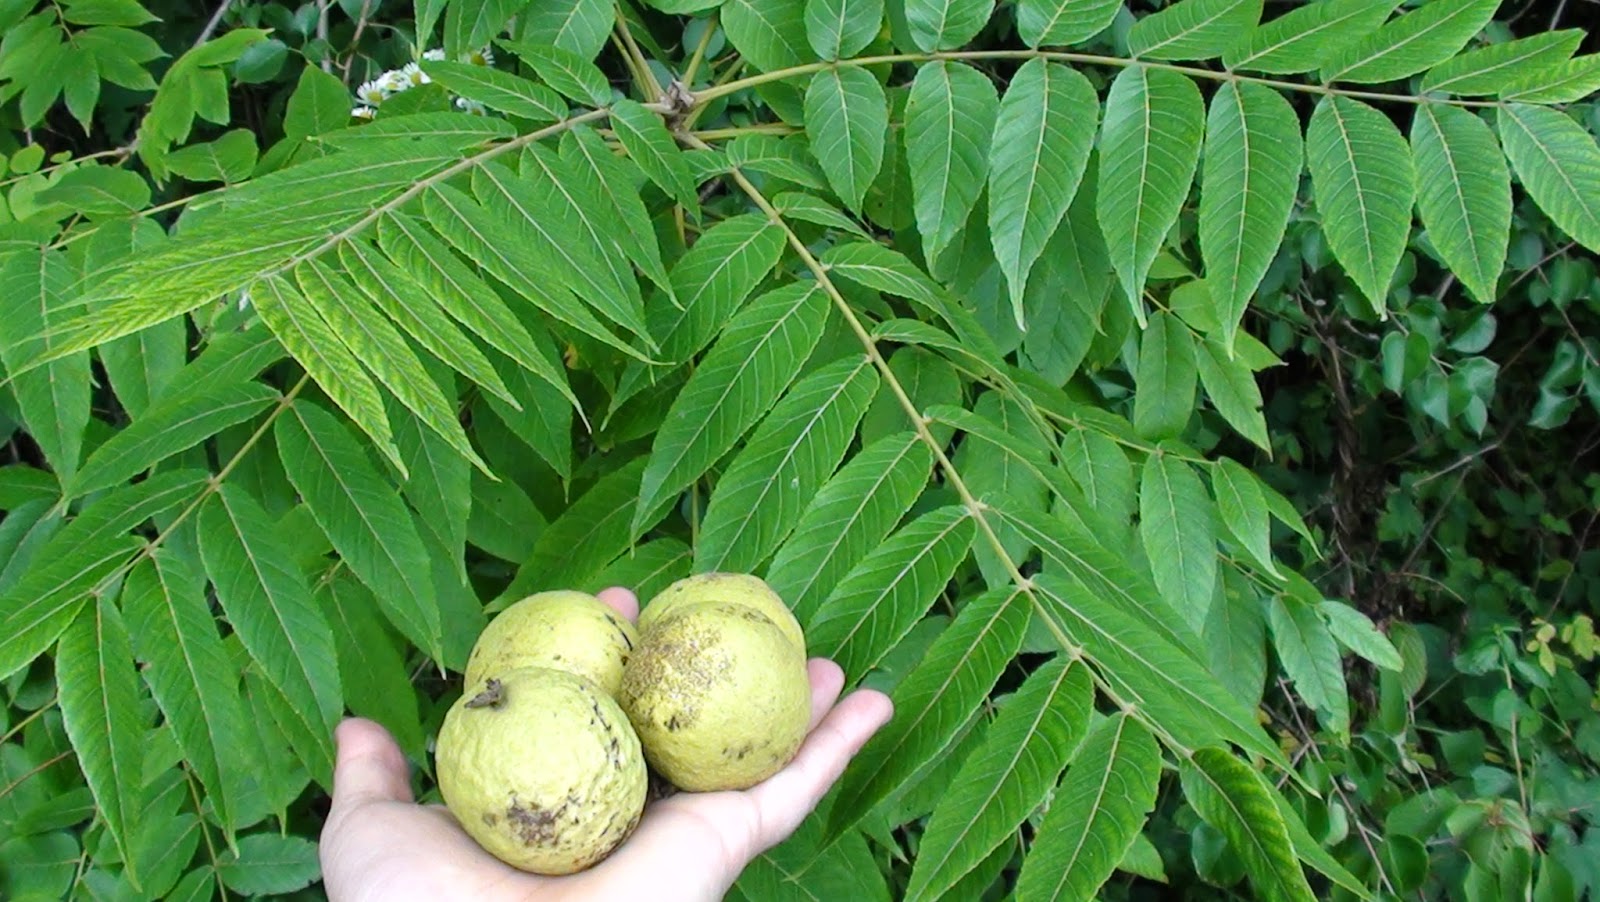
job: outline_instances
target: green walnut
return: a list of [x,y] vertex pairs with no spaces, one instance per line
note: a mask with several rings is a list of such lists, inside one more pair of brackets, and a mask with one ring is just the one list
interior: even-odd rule
[[603,859],[634,830],[644,807],[648,774],[639,741],[616,701],[590,681],[570,673],[546,668],[520,668],[504,671],[469,688],[447,713],[436,742],[436,778],[446,805],[464,829],[484,849],[513,867],[536,874],[557,875],[575,873]]
[[801,649],[806,646],[802,629],[781,597],[763,579],[747,574],[712,572],[694,575],[674,582],[651,599],[641,613],[638,623],[639,631],[646,631],[653,623],[686,606],[707,603],[726,603],[747,606],[758,610],[782,630],[788,639]]
[[777,772],[794,757],[808,729],[811,697],[804,646],[791,637],[803,637],[796,623],[791,631],[764,612],[764,596],[744,597],[732,592],[729,600],[700,600],[684,593],[671,609],[657,614],[642,628],[640,641],[625,667],[619,701],[637,733],[649,765],[677,787],[690,792],[749,788]]
[[575,591],[548,591],[529,596],[505,608],[484,628],[471,652],[464,675],[464,685],[473,686],[487,678],[515,668],[532,666],[553,668],[588,678],[614,698],[620,687],[624,666],[639,637],[633,625],[593,595]]

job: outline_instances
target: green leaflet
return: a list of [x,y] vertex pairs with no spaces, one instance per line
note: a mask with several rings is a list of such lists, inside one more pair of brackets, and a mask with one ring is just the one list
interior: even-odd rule
[[949,324],[963,345],[982,359],[992,361],[1002,356],[988,335],[965,308],[900,252],[875,242],[853,241],[833,246],[822,254],[821,261],[832,276],[839,276],[870,288],[908,298],[929,310]]
[[612,105],[610,123],[619,141],[640,170],[693,215],[698,216],[699,206],[695,184],[682,154],[659,116],[634,101],[623,99]]
[[1232,696],[1195,658],[1187,647],[1179,646],[1144,622],[1134,619],[1098,591],[1086,588],[1076,573],[1068,580],[1048,573],[1035,578],[1036,592],[1070,637],[1078,640],[1116,692],[1127,702],[1137,704],[1177,742],[1192,748],[1230,741],[1287,769],[1287,759],[1256,723],[1252,709]]
[[1038,48],[1045,45],[1062,46],[1077,44],[1102,32],[1112,23],[1122,5],[1118,0],[1019,0],[1016,13],[1018,33],[1030,48]]
[[1097,213],[1118,278],[1141,326],[1145,323],[1143,291],[1147,273],[1178,216],[1198,164],[1204,116],[1200,93],[1190,78],[1169,70],[1130,66],[1117,75],[1108,93],[1100,138],[1100,160]]
[[1319,73],[1324,80],[1358,83],[1376,83],[1398,80],[1421,72],[1453,56],[1486,25],[1502,0],[1434,0],[1385,24],[1358,40],[1323,58]]
[[328,624],[315,605],[304,576],[292,566],[293,556],[274,522],[252,497],[226,483],[201,506],[198,527],[200,549],[207,571],[228,621],[267,682],[284,696],[288,713],[314,742],[314,754],[303,761],[312,774],[330,775],[333,761],[332,733],[343,705],[333,637]]
[[393,445],[391,431],[379,392],[361,365],[309,302],[283,276],[272,276],[259,283],[252,295],[254,305],[262,319],[283,344],[305,368],[307,373],[328,395],[375,443],[380,451],[404,473],[404,468]]
[[443,312],[438,299],[406,271],[365,243],[347,242],[340,248],[340,261],[347,276],[357,288],[404,331],[437,358],[495,396],[510,400],[508,390],[481,350],[457,328]]
[[501,358],[499,362],[514,393],[521,401],[520,409],[515,409],[495,399],[486,399],[493,412],[511,431],[550,465],[563,480],[571,478],[572,468],[572,442],[573,410],[562,402],[554,389]]
[[613,155],[594,131],[585,126],[575,126],[561,136],[561,156],[569,165],[568,174],[571,179],[567,186],[578,200],[581,207],[606,226],[611,238],[646,277],[671,296],[673,304],[677,303],[648,214],[635,186],[636,167],[624,159]]
[[575,501],[540,534],[531,554],[519,569],[511,585],[501,596],[514,600],[536,591],[568,588],[585,582],[633,544],[629,526],[638,505],[640,480],[648,458],[638,457],[606,475]]
[[139,679],[134,665],[132,648],[121,614],[108,596],[101,594],[88,603],[62,635],[54,664],[61,718],[80,767],[94,796],[97,813],[127,864],[129,879],[137,885],[138,876],[130,845],[146,804],[142,790],[147,727],[140,714]]
[[868,237],[859,224],[829,203],[807,193],[792,191],[779,194],[772,198],[773,206],[784,218],[808,222],[849,233],[853,237],[864,238]]
[[1404,251],[1409,234],[1414,193],[1415,173],[1410,150],[1388,116],[1361,102],[1338,96],[1327,96],[1318,103],[1307,129],[1308,166],[1322,226],[1333,254],[1380,315],[1385,314],[1390,284]]
[[580,586],[581,590],[593,593],[611,586],[631,587],[646,602],[673,582],[690,575],[693,553],[685,543],[673,538],[663,538],[644,543],[614,561],[608,567]]
[[1298,190],[1303,163],[1299,119],[1292,106],[1276,91],[1257,84],[1230,81],[1218,88],[1209,107],[1201,182],[1198,236],[1206,271],[1206,285],[1219,309],[1224,347],[1232,357],[1234,338],[1250,300],[1281,245]]
[[126,534],[146,521],[198,496],[209,475],[197,470],[175,470],[108,491],[58,531],[40,549],[33,563],[0,598],[0,678],[8,677],[46,651],[71,623],[87,597],[126,564],[130,555],[145,546],[144,539]]
[[809,44],[818,57],[829,60],[854,57],[867,47],[877,35],[883,21],[884,11],[884,0],[805,0],[804,15],[806,34]]
[[132,417],[140,417],[171,383],[186,361],[186,330],[183,318],[173,318],[110,342],[98,348],[97,352],[119,401]]
[[1017,879],[1016,898],[1021,902],[1061,899],[1092,899],[1122,859],[1153,807],[1161,766],[1160,750],[1151,734],[1128,714],[1118,713],[1101,721],[1084,740],[1055,795]]
[[429,557],[398,495],[387,479],[368,462],[365,452],[337,418],[309,401],[296,401],[275,423],[274,434],[286,474],[346,566],[374,591],[379,607],[409,640],[441,661],[442,630],[438,603],[432,591]]
[[851,210],[860,211],[865,194],[881,167],[889,125],[887,100],[883,88],[870,72],[857,66],[821,70],[813,77],[805,96],[805,114],[811,150],[835,191]]
[[1023,336],[1023,364],[1053,384],[1062,384],[1077,372],[1095,339],[1114,279],[1111,263],[1095,214],[1097,172],[1088,167],[1065,219],[1056,227],[1030,276],[1022,301],[1029,327]]
[[1600,148],[1593,137],[1564,113],[1514,102],[1499,109],[1497,123],[1502,143],[1513,169],[1538,206],[1571,237],[1592,251],[1600,252]]
[[574,224],[572,216],[559,216],[573,207],[571,196],[560,186],[567,167],[555,153],[530,146],[523,153],[521,170],[515,173],[504,167],[492,165],[478,168],[472,175],[473,194],[490,213],[515,224],[531,260],[537,259],[540,271],[571,290],[604,317],[635,334],[653,349],[654,343],[645,330],[643,305],[636,280],[625,264],[620,265],[608,246],[581,219]]
[[915,626],[939,596],[970,549],[976,531],[966,508],[954,504],[922,515],[872,551],[845,575],[804,625],[810,652],[836,661],[844,669],[848,686],[857,683]]
[[317,879],[319,873],[318,848],[315,843],[301,836],[272,833],[255,833],[240,839],[236,852],[227,850],[219,856],[216,873],[225,885],[239,894],[247,896],[290,894],[305,887]]
[[1398,4],[1398,0],[1323,0],[1290,11],[1242,35],[1223,55],[1224,64],[1229,68],[1276,74],[1309,72],[1317,68],[1321,61],[1376,29]]
[[[63,339],[54,334],[77,308],[71,303],[73,272],[64,253],[32,248],[0,258],[0,294],[6,298],[6,313],[0,317],[0,355],[27,429],[62,482],[71,482],[81,459],[84,435],[90,419],[90,358],[82,350],[58,354]],[[30,369],[29,360],[47,361],[39,370]]]
[[1193,467],[1163,446],[1147,458],[1142,468],[1139,492],[1139,532],[1151,563],[1152,573],[1163,598],[1187,618],[1196,635],[1201,631],[1215,591],[1217,564],[1214,507]]
[[1315,898],[1296,857],[1288,831],[1262,775],[1233,754],[1218,748],[1201,748],[1179,766],[1184,794],[1202,818],[1226,837],[1230,848],[1242,859],[1250,881],[1265,900],[1311,900]]
[[1016,692],[1003,701],[1000,713],[988,727],[983,746],[968,757],[927,823],[904,898],[909,902],[941,898],[963,875],[978,867],[986,856],[1011,836],[1046,797],[1087,731],[1092,708],[1093,689],[1088,668],[1059,655],[1033,672]]
[[1225,569],[1223,590],[1211,608],[1201,635],[1206,649],[1209,669],[1229,692],[1242,703],[1253,708],[1261,703],[1267,670],[1266,627],[1262,601],[1245,580]]
[[249,420],[280,396],[277,390],[256,382],[202,383],[189,390],[174,394],[116,433],[98,448],[68,485],[64,497],[78,497],[119,484],[164,460],[190,448],[230,426]]
[[970,42],[982,29],[988,21],[994,6],[993,0],[904,0],[904,17],[912,40],[917,48],[924,51],[955,50]]
[[345,279],[317,261],[313,260],[297,266],[295,274],[304,297],[333,331],[355,359],[365,361],[366,367],[400,402],[464,456],[480,466],[486,466],[477,456],[457,418],[453,405],[394,326],[364,302],[366,297]]
[[1061,452],[1062,465],[1080,488],[1086,501],[1105,521],[1126,527],[1135,508],[1136,496],[1133,469],[1125,453],[1115,440],[1100,432],[1086,427],[1078,427],[1066,431],[1062,439]]
[[934,260],[957,238],[981,192],[988,172],[990,147],[999,97],[988,78],[963,62],[935,61],[922,64],[912,85],[905,112],[904,141],[906,160],[910,168],[914,212],[926,259]]
[[1230,458],[1216,459],[1210,468],[1213,492],[1216,497],[1220,519],[1230,534],[1258,566],[1275,577],[1281,575],[1271,555],[1269,513],[1265,498],[1258,484],[1247,469]]
[[205,582],[182,556],[162,548],[134,567],[123,586],[122,603],[134,649],[145,666],[140,673],[170,726],[178,746],[206,792],[207,801],[229,833],[237,826],[238,805],[251,764],[246,724],[233,668],[218,636],[205,593]]
[[1587,54],[1568,61],[1547,71],[1537,72],[1519,78],[1502,91],[1502,98],[1529,103],[1568,103],[1580,100],[1600,89],[1600,54]]
[[977,710],[1020,645],[1031,611],[1023,596],[1010,586],[983,593],[966,605],[892,694],[896,716],[873,736],[851,762],[838,782],[838,795],[828,815],[827,834],[836,837],[855,824],[877,804],[887,798],[950,745],[958,729]]
[[1581,29],[1563,29],[1473,49],[1431,68],[1422,80],[1421,90],[1427,92],[1439,91],[1460,96],[1494,95],[1519,82],[1557,71],[1578,48],[1586,33]]
[[489,108],[541,124],[553,123],[564,119],[568,112],[567,104],[555,91],[518,76],[487,66],[445,60],[425,61],[422,68],[428,75],[455,94],[482,103]]
[[930,450],[910,431],[894,434],[867,445],[824,485],[802,515],[789,539],[780,547],[764,578],[789,604],[800,622],[807,623],[838,582],[887,536],[923,490],[933,459]]
[[706,508],[694,554],[695,570],[750,572],[788,536],[808,504],[845,455],[860,420],[879,385],[879,376],[863,355],[839,360],[800,380],[773,409],[717,482]]
[[753,302],[729,323],[711,350],[699,364],[671,406],[653,444],[649,461],[641,479],[640,498],[630,530],[638,536],[660,507],[698,479],[744,435],[786,389],[817,344],[829,308],[826,296],[812,283],[794,283],[772,291]]
[[1280,663],[1306,703],[1316,709],[1325,726],[1339,735],[1347,735],[1349,728],[1348,694],[1339,652],[1332,636],[1316,608],[1299,600],[1275,594],[1267,610],[1269,626]]
[[604,106],[612,100],[612,90],[603,72],[588,59],[570,50],[553,45],[501,39],[496,42],[515,53],[536,72],[542,80],[572,100],[598,107]]
[[1346,603],[1325,600],[1319,607],[1331,634],[1345,647],[1380,668],[1398,672],[1402,670],[1404,665],[1400,653],[1385,635],[1379,631],[1370,618]]
[[603,47],[614,24],[615,7],[607,0],[561,0],[557,2],[533,4],[522,7],[519,36],[527,40],[549,44],[570,51],[584,59],[593,59]]
[[1133,422],[1139,434],[1151,439],[1174,438],[1182,432],[1193,412],[1197,370],[1195,341],[1187,326],[1171,313],[1159,312],[1151,319],[1140,340]]
[[1128,36],[1129,52],[1136,58],[1163,60],[1205,60],[1219,56],[1243,33],[1251,32],[1259,21],[1263,5],[1262,0],[1182,0],[1134,22]]
[[401,482],[401,491],[418,513],[420,523],[435,533],[456,560],[460,562],[466,539],[467,523],[471,509],[471,465],[431,430],[425,429],[417,418],[406,413],[391,412],[397,447],[406,466],[407,475]]
[[516,127],[504,119],[459,112],[423,112],[401,115],[385,114],[382,118],[318,136],[317,141],[339,151],[358,151],[370,144],[393,143],[413,140],[412,136],[419,135],[464,150],[480,147],[489,141],[509,139],[516,136]]
[[384,253],[412,277],[446,313],[485,341],[561,391],[575,408],[580,407],[559,365],[534,342],[522,324],[495,291],[479,278],[436,237],[411,218],[392,213],[379,222],[379,239]]
[[727,0],[720,8],[721,22],[729,40],[743,58],[760,71],[766,72],[802,64],[808,60],[803,0]]
[[333,633],[337,650],[340,677],[347,705],[354,715],[374,719],[388,729],[408,755],[423,759],[427,753],[415,692],[410,683],[410,674],[401,651],[378,612],[383,606],[373,594],[347,571],[340,571],[334,578],[319,585],[315,591],[316,600]]
[[1229,358],[1224,350],[1213,340],[1198,341],[1195,358],[1201,383],[1213,406],[1231,426],[1257,446],[1270,453],[1272,449],[1263,413],[1263,400],[1253,372],[1242,357]]
[[1066,66],[1037,59],[1026,62],[1013,77],[997,113],[989,173],[989,224],[991,244],[1005,276],[1018,328],[1025,328],[1024,291],[1030,270],[1067,213],[1085,171],[1098,123],[1099,101],[1094,89],[1085,76]]
[[1496,283],[1503,268],[1509,243],[1512,209],[1510,176],[1504,161],[1505,156],[1488,125],[1467,110],[1440,104],[1421,104],[1412,118],[1411,145],[1417,176],[1417,209],[1433,245],[1477,301],[1491,304],[1496,298]]

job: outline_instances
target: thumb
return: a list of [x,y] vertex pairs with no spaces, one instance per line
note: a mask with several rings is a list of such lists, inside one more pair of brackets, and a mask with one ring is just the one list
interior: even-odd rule
[[367,803],[384,801],[411,802],[413,797],[409,783],[409,767],[399,747],[386,729],[374,721],[361,718],[347,718],[335,730],[337,753],[334,774],[333,805],[335,809],[357,807]]

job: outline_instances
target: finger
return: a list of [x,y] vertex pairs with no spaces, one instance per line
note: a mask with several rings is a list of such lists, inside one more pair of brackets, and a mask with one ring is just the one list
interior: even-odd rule
[[413,798],[409,782],[409,767],[399,747],[385,728],[373,721],[360,718],[346,718],[335,730],[337,752],[334,775],[333,805],[335,809],[356,807],[369,802],[382,801],[412,802]]
[[761,850],[771,847],[791,834],[815,807],[838,779],[851,759],[877,730],[892,717],[892,705],[887,695],[871,690],[859,690],[844,698],[822,721],[808,737],[793,761],[780,772],[748,791],[760,810],[761,835],[757,839]]
[[822,658],[813,658],[806,663],[812,691],[811,715],[807,729],[808,733],[816,728],[835,703],[843,687],[844,675],[841,668],[833,661]]
[[636,620],[639,612],[639,603],[636,595],[631,590],[621,587],[610,587],[597,592],[597,597],[631,622]]

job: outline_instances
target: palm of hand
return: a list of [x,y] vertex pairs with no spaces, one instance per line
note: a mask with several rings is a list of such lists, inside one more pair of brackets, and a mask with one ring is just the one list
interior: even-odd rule
[[[838,778],[851,757],[891,715],[887,697],[877,692],[859,690],[835,705],[843,683],[843,673],[831,662],[815,659],[808,664],[812,688],[811,732],[797,756],[785,769],[756,787],[740,792],[677,794],[650,804],[634,834],[605,861],[587,871],[567,877],[540,877],[513,869],[482,850],[442,806],[413,803],[406,762],[390,735],[375,723],[353,718],[339,727],[333,806],[323,831],[320,854],[328,896],[334,900],[401,899],[546,900],[630,898],[681,900],[719,900],[749,861],[791,834]],[[633,593],[611,588],[600,597],[631,619],[638,612]]]

